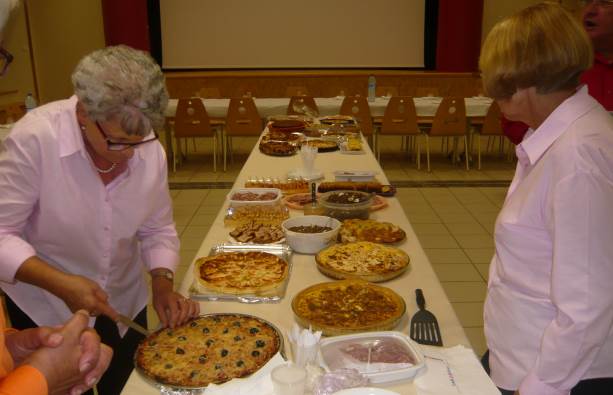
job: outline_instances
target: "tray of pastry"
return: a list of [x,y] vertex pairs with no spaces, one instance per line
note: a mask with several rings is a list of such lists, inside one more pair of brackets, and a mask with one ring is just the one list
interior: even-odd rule
[[287,178],[283,179],[267,177],[250,177],[245,183],[245,188],[276,188],[282,191],[283,195],[289,195],[299,193],[306,193],[310,191],[309,181],[301,178]]
[[194,279],[189,291],[191,298],[201,300],[237,301],[244,303],[273,303],[278,302],[284,297],[291,272],[291,248],[285,244],[241,244],[223,243],[212,248],[207,256],[197,258],[194,265]]
[[265,224],[278,225],[289,218],[289,211],[287,207],[283,205],[245,205],[234,207],[232,206],[228,207],[224,220],[224,224],[227,226],[236,227],[247,223],[254,222]]

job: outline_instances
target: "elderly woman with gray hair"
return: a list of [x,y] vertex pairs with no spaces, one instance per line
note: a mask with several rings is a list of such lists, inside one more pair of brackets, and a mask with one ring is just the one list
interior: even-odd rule
[[173,291],[173,273],[179,261],[179,242],[173,221],[171,200],[168,192],[166,157],[154,131],[162,121],[168,98],[161,70],[146,53],[123,46],[116,46],[95,51],[81,60],[71,77],[76,95],[68,99],[47,104],[32,111],[16,124],[5,142],[6,149],[0,156],[0,283],[7,296],[7,309],[14,328],[61,324],[80,308],[88,311],[103,342],[113,347],[114,355],[110,367],[98,385],[99,394],[119,394],[131,371],[133,353],[142,336],[115,321],[121,313],[146,326],[147,282],[143,275],[143,267],[150,273],[154,307],[163,325],[173,327],[198,314],[199,305]]

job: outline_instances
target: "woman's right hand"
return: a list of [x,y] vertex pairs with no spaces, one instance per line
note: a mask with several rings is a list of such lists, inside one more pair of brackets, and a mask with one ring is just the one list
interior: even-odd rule
[[82,309],[88,311],[91,316],[106,315],[114,321],[118,320],[118,313],[108,302],[108,296],[104,290],[95,282],[85,277],[77,275],[67,275],[69,278],[64,283],[63,289],[58,296],[62,299],[73,313]]

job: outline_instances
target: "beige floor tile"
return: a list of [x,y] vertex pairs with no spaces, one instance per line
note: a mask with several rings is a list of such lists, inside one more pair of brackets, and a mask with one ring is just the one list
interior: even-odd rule
[[416,224],[411,224],[414,230],[418,236],[423,235],[449,235],[450,233],[446,226],[442,224],[438,223],[414,223]]
[[195,225],[196,226],[210,226],[214,221],[216,217],[216,214],[202,214],[200,215],[194,215],[194,216],[189,223],[189,226]]
[[411,224],[430,223],[441,223],[441,218],[432,211],[420,211],[412,210],[409,206],[409,208],[402,206]]
[[186,232],[182,235],[180,239],[181,243],[181,247],[182,249],[191,250],[198,250],[201,246],[202,245],[203,237],[197,236],[193,236],[191,235]]
[[445,249],[447,248],[424,248],[424,252],[425,252],[429,259],[430,263],[437,264],[464,264],[471,263],[469,259],[463,251],[463,250],[455,248]]
[[471,264],[431,264],[440,281],[445,281],[450,282],[454,281],[467,282],[465,281],[473,282],[482,281],[483,279],[475,267]]
[[177,235],[180,236],[181,236],[186,227],[185,225],[181,226],[176,226]]
[[217,214],[221,208],[222,204],[218,205],[203,205],[198,208],[195,214],[196,215],[204,215]]
[[496,219],[496,217],[485,217],[483,218],[476,218],[477,220],[489,234],[494,234]]
[[204,226],[190,225],[186,227],[185,228],[183,234],[185,236],[186,236],[194,238],[199,238],[203,240],[207,234],[210,228],[210,226]]
[[464,207],[470,212],[476,215],[480,215],[482,213],[493,213],[497,215],[500,211],[500,207],[492,203],[485,197],[482,202],[476,203],[465,204]]
[[198,208],[198,207],[197,203],[192,205],[173,205],[173,215],[176,217],[188,217],[193,216],[196,212]]
[[455,239],[450,235],[422,235],[418,237],[423,248],[459,248],[459,247]]
[[452,306],[458,317],[462,326],[465,327],[483,327],[483,302],[464,302],[460,303],[452,303]]
[[494,241],[492,236],[486,233],[482,234],[467,234],[453,235],[462,248],[494,248]]
[[481,358],[487,349],[487,345],[483,329],[483,327],[468,327],[463,329],[464,330],[468,338],[475,353],[479,359]]
[[205,189],[185,189],[180,192],[177,197],[172,200],[175,205],[187,205],[200,204],[203,199],[209,194],[209,190]]
[[465,248],[464,251],[468,256],[470,258],[471,262],[476,264],[480,263],[489,264],[493,256],[494,252],[494,248]]
[[433,210],[438,214],[442,216],[449,215],[468,214],[467,210],[458,202],[442,203],[434,202],[430,202]]
[[218,170],[217,172],[213,172],[211,167],[211,171],[202,172],[198,172],[194,174],[190,180],[192,182],[213,182],[218,181],[219,175],[221,172],[221,167],[218,163]]
[[455,236],[462,235],[490,235],[481,224],[475,220],[472,221],[464,223],[449,223],[445,224],[445,225],[451,233],[451,234]]
[[490,265],[489,263],[487,264],[475,264],[475,266],[479,273],[482,278],[487,282],[489,279],[489,269]]
[[176,214],[173,216],[176,227],[177,226],[183,226],[188,225],[193,217],[193,215],[187,215],[177,216]]
[[386,169],[385,172],[387,178],[391,181],[399,181],[408,180],[409,178],[407,174],[404,170],[405,169]]
[[452,302],[484,302],[487,289],[486,284],[482,281],[477,281],[475,282],[443,282],[441,283],[451,303]]
[[179,265],[182,266],[187,266],[191,264],[194,259],[196,254],[198,250],[196,249],[191,250],[185,249],[182,248],[180,252],[180,261]]
[[466,211],[462,213],[448,214],[443,215],[445,216],[441,216],[441,221],[446,224],[461,223],[465,223],[470,222],[474,220],[474,218],[471,214]]

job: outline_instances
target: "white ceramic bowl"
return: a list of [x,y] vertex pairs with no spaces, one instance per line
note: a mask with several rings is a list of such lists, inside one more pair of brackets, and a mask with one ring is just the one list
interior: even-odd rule
[[[333,218],[325,216],[308,215],[287,219],[282,224],[282,228],[285,234],[286,241],[293,251],[304,254],[315,254],[335,242],[341,225],[341,222]],[[319,233],[302,233],[289,230],[289,228],[297,226],[307,226],[309,225],[327,226],[332,228],[332,230]]]

